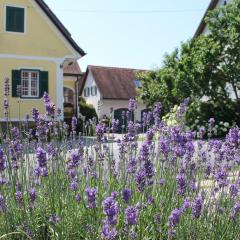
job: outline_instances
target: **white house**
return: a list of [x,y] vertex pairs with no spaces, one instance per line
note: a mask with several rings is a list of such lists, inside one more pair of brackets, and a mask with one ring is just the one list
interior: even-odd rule
[[[127,111],[128,107],[128,103],[130,98],[135,98],[137,94],[136,89],[141,87],[141,83],[137,78],[136,74],[145,70],[140,70],[125,68],[94,66],[88,66],[81,86],[80,93],[87,103],[92,104],[96,110],[97,114],[99,118],[103,118],[105,114],[108,118],[112,108],[113,110],[113,114],[116,119],[120,119],[123,111]],[[138,102],[138,106],[135,115],[135,120],[141,121],[143,112],[148,110],[144,104]]]

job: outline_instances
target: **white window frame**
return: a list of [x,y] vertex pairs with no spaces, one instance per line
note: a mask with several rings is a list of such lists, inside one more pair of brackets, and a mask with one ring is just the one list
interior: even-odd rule
[[37,90],[37,95],[31,95],[31,87],[32,89],[31,82],[32,84],[31,79],[31,74],[29,74],[28,83],[28,95],[23,95],[21,92],[21,97],[24,98],[38,98],[39,96],[39,71],[35,70],[31,70],[25,69],[27,70],[22,70],[21,73],[21,85],[23,88],[23,78],[22,74],[25,72],[32,73],[32,72],[37,73],[37,82],[36,84],[37,88],[36,86]]
[[[5,4],[4,7],[4,19],[3,24],[4,24],[3,28],[5,33],[15,34],[20,35],[25,35],[27,33],[26,29],[27,23],[26,25],[27,17],[27,8],[25,6],[12,4]],[[20,32],[8,31],[6,29],[6,23],[7,11],[7,7],[13,7],[20,8],[24,9],[24,32]]]
[[97,87],[96,86],[92,86],[91,89],[91,96],[96,96],[97,94]]
[[85,87],[84,90],[84,97],[87,97],[91,96],[91,87]]

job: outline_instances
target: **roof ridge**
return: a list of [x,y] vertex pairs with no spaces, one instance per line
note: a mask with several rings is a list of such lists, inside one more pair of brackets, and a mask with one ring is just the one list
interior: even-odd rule
[[88,67],[92,68],[90,67],[99,68],[113,69],[126,70],[137,70],[146,71],[150,71],[150,69],[143,69],[137,68],[123,67],[106,66],[92,65],[88,65]]

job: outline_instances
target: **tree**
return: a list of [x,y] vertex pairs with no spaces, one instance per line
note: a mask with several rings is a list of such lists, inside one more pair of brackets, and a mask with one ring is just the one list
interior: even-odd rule
[[233,2],[221,8],[215,10],[209,13],[206,19],[207,24],[211,32],[210,37],[218,44],[220,48],[220,52],[218,56],[219,64],[216,69],[219,73],[224,81],[227,85],[227,87],[231,87],[235,95],[236,100],[239,101],[240,79],[240,10],[240,0],[234,0]]
[[240,79],[240,0],[236,0],[224,7],[213,10],[208,14],[206,19],[207,25],[210,30],[210,34],[196,38],[181,44],[179,48],[175,49],[172,54],[165,55],[163,62],[162,67],[158,70],[141,75],[142,87],[139,91],[139,97],[149,105],[156,101],[162,101],[168,108],[179,103],[185,98],[190,96],[193,101],[205,97],[211,101],[216,102],[230,99],[228,98],[232,88],[235,96],[235,99],[239,101]]

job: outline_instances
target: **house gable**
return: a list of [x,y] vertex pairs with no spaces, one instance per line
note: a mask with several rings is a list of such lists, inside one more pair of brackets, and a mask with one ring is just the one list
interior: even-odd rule
[[[42,0],[2,0],[0,3],[0,24],[1,39],[0,37],[0,50],[1,54],[5,54],[29,56],[39,56],[61,58],[68,56],[72,58],[79,58],[85,54],[72,39],[70,34]],[[7,32],[5,27],[6,17],[5,19],[6,6],[17,6],[25,9],[25,29],[24,33]]]
[[224,6],[226,4],[232,1],[233,0],[211,0],[209,5],[196,31],[194,35],[194,38],[198,37],[199,35],[203,34],[205,35],[209,33],[209,31],[206,25],[205,18],[207,16],[208,12],[218,7]]
[[[88,66],[88,69],[86,75],[88,75],[88,72],[91,72],[95,80],[101,94],[102,99],[128,100],[131,98],[135,98],[137,93],[136,92],[136,88],[135,81],[137,77],[137,73],[140,72],[147,71],[145,70],[134,69],[126,68],[110,67],[94,66]],[[85,85],[86,77],[83,80],[83,85]]]
[[[101,92],[93,75],[91,71],[92,70],[88,70],[84,78],[84,82],[82,85],[82,92],[81,90],[82,95],[88,103],[93,105],[97,112],[99,102],[102,98]],[[96,92],[93,91],[96,89]]]

